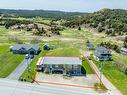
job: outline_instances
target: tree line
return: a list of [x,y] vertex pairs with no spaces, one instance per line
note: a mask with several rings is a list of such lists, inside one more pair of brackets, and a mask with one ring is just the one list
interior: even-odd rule
[[63,19],[64,18],[65,19],[75,16],[84,14],[85,13],[75,12],[70,12],[56,11],[41,10],[21,10],[7,9],[0,9],[0,14],[4,14],[4,16],[8,17],[8,16],[23,17],[27,18],[36,17],[43,17],[48,18]]

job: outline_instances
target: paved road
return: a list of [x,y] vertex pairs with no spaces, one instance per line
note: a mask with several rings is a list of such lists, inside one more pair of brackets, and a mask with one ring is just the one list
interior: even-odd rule
[[[102,79],[101,80],[104,85],[105,85],[108,90],[108,91],[110,94],[108,95],[122,95],[122,93],[109,81],[102,73],[102,77],[101,75]],[[88,59],[87,56],[91,55],[88,53],[90,52],[85,51],[81,51],[81,52],[85,57],[86,55],[86,59],[87,58],[89,62],[91,67],[93,68],[95,72],[98,77],[99,79],[100,77],[100,72],[96,65],[92,62],[94,61]]]
[[19,78],[25,70],[27,68],[28,64],[30,64],[32,60],[33,59],[24,59],[20,65],[19,63],[19,65],[7,78],[9,79],[18,80]]
[[4,79],[0,79],[0,95],[109,95],[107,94],[101,94],[100,92],[100,94],[96,92],[95,91],[88,88],[84,88],[72,87],[68,87],[60,85],[61,86],[46,84],[38,84],[34,83],[34,84],[29,83],[25,83],[12,80]]

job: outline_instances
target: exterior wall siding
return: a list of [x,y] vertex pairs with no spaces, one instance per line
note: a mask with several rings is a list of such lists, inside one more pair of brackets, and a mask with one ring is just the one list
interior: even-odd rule
[[13,50],[11,51],[15,54],[30,54],[30,52],[34,52],[35,55],[37,55],[41,52],[39,50],[37,51],[34,50],[30,51],[25,51],[17,50]]
[[55,65],[49,64],[51,65],[47,64],[49,65],[46,64],[42,66],[45,72],[46,71],[50,73],[54,72],[57,71],[55,72],[59,71],[63,72],[63,74],[77,75],[81,75],[81,66],[79,65]]

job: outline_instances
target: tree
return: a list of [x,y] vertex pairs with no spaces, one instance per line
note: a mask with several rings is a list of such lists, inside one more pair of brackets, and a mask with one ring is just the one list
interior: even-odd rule
[[127,37],[126,35],[124,42],[127,43]]
[[37,30],[39,29],[37,24],[34,24],[34,29],[38,29]]
[[98,26],[98,32],[100,32],[104,31],[104,28],[100,26]]
[[81,29],[80,25],[78,28],[79,32]]
[[91,42],[88,40],[85,42],[88,44]]
[[116,34],[114,30],[111,34],[111,36],[116,36]]
[[124,43],[123,44],[126,49],[127,47],[127,35],[124,40]]
[[126,49],[127,47],[127,43],[125,41],[123,45]]

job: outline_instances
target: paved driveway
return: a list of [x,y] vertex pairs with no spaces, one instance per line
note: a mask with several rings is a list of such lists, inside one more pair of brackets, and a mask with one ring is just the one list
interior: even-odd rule
[[[32,60],[33,59],[24,59],[20,65],[19,63],[19,65],[7,78],[9,79],[18,80],[19,78],[25,70],[27,68],[28,64],[30,64]],[[15,58],[15,60],[16,60],[16,59]]]

